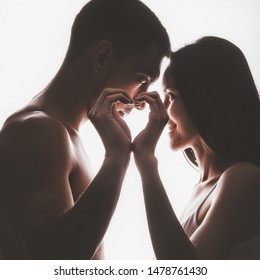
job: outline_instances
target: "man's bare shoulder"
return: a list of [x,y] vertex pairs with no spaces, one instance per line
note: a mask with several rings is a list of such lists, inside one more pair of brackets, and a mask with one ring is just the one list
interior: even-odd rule
[[42,111],[38,111],[34,110],[31,111],[27,110],[22,110],[10,116],[5,122],[1,131],[0,138],[4,140],[13,141],[20,141],[28,139],[28,140],[34,138],[40,139],[43,137],[44,139],[49,138],[53,140],[56,139],[60,141],[61,139],[68,140],[68,132],[63,124],[53,117]]
[[42,157],[44,155],[54,157],[59,154],[64,159],[68,157],[70,152],[70,138],[67,130],[63,124],[62,124],[56,119],[41,111],[21,111],[9,117],[4,124],[0,134],[0,154],[3,155],[3,158],[21,155],[22,157],[29,156],[38,155]]

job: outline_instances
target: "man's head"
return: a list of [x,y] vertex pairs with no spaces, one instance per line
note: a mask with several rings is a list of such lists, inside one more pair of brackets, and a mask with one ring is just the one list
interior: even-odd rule
[[88,47],[102,40],[110,41],[113,46],[116,57],[118,58],[127,56],[131,54],[141,53],[145,53],[150,45],[155,44],[164,55],[169,55],[170,45],[168,34],[157,17],[148,7],[138,0],[91,0],[86,4],[78,14],[73,24],[69,49],[68,54],[68,59],[73,59],[83,54]]
[[[77,16],[73,24],[70,43],[65,62],[82,61],[88,68],[88,78],[91,82],[93,91],[93,102],[106,87],[121,88],[128,91],[132,98],[136,97],[140,92],[146,91],[151,83],[158,78],[160,71],[160,64],[164,56],[169,56],[170,52],[170,41],[167,32],[157,17],[148,7],[138,0],[91,0],[82,9]],[[127,109],[122,108],[122,112],[127,113]]]

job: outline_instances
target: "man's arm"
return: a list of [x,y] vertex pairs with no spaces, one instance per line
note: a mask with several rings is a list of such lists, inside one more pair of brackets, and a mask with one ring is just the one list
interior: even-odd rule
[[106,158],[100,170],[86,191],[84,192],[79,200],[72,209],[56,219],[53,223],[46,226],[39,232],[31,246],[30,251],[32,257],[38,259],[91,259],[99,246],[107,229],[116,206],[120,191],[120,189],[127,165],[127,161],[123,161],[112,158]]
[[9,260],[20,259],[18,260],[24,259],[28,259],[28,254],[26,248],[25,243],[23,239],[18,225],[17,216],[15,213],[13,205],[13,200],[11,197],[10,193],[7,188],[7,185],[3,177],[0,177],[0,259]]
[[23,120],[13,132],[6,132],[10,137],[5,142],[7,147],[6,151],[7,157],[6,166],[8,170],[9,178],[19,197],[20,215],[26,240],[28,245],[29,257],[35,259],[91,259],[99,246],[108,226],[118,199],[122,183],[128,164],[130,156],[130,146],[129,131],[125,132],[126,126],[113,109],[113,105],[116,101],[129,102],[124,94],[107,90],[98,101],[90,115],[92,121],[100,134],[106,150],[106,155],[102,167],[88,188],[74,205],[74,202],[69,183],[69,176],[73,166],[69,156],[73,152],[67,131],[60,123],[47,117],[35,116]]

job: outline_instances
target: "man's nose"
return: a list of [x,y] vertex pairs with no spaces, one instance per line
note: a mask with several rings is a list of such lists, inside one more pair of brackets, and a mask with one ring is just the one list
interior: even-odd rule
[[135,90],[133,94],[134,95],[133,98],[135,98],[140,94],[144,92],[147,92],[148,90],[148,86],[149,88],[148,84],[147,87],[145,84],[144,86],[138,87],[139,88]]

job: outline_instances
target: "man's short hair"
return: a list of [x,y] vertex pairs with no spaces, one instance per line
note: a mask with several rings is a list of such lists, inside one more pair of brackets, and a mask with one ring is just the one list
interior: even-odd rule
[[72,28],[70,44],[67,58],[72,59],[82,54],[86,49],[90,45],[101,40],[107,40],[112,43],[117,57],[124,56],[132,54],[145,52],[152,44],[155,44],[163,54],[168,56],[171,48],[168,34],[158,18],[145,4],[138,0],[91,0],[83,7],[76,17]]

